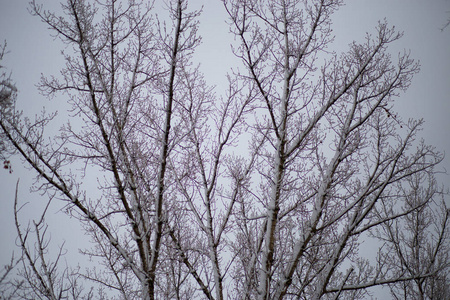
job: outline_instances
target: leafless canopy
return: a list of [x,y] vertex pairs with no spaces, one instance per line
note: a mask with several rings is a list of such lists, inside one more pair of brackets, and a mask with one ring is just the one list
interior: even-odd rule
[[[45,114],[33,121],[23,120],[18,112],[1,107],[0,127],[7,143],[2,154],[18,154],[38,175],[37,190],[66,203],[66,213],[78,219],[91,237],[92,247],[83,253],[101,263],[95,268],[75,269],[57,264],[63,250],[54,258],[47,256],[48,242],[44,217],[24,229],[19,220],[19,205],[16,197],[16,225],[23,256],[22,281],[8,281],[22,297],[53,299],[81,298],[156,299],[357,299],[367,296],[369,286],[388,285],[394,295],[414,299],[444,299],[450,295],[443,282],[448,279],[449,257],[448,209],[434,177],[434,168],[443,156],[415,138],[423,121],[402,121],[393,110],[393,100],[409,85],[419,66],[405,53],[393,59],[387,49],[402,36],[383,22],[361,43],[353,42],[345,53],[332,53],[331,15],[341,6],[341,0],[223,0],[223,5],[234,40],[231,50],[241,61],[240,67],[226,78],[224,93],[209,86],[191,58],[200,41],[197,30],[199,11],[192,11],[187,0],[167,0],[165,14],[155,14],[153,4],[142,0],[68,0],[63,4],[64,16],[58,16],[32,1],[31,9],[66,45],[65,64],[59,76],[42,78],[40,88],[44,94],[69,96],[70,117],[49,143],[46,130],[55,116]],[[359,251],[360,243],[368,238],[381,248],[372,260]],[[86,172],[98,172],[97,185],[82,183]],[[89,281],[94,288],[82,291],[80,281]],[[36,243],[30,247],[31,233],[35,233]]]

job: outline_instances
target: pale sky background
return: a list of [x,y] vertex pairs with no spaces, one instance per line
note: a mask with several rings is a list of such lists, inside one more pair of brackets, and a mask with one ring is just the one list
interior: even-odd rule
[[[396,53],[405,49],[411,52],[411,57],[420,61],[422,71],[415,76],[409,90],[396,101],[395,108],[402,118],[424,118],[425,125],[421,135],[427,143],[435,146],[439,150],[447,154],[440,168],[450,170],[450,26],[440,31],[450,17],[450,0],[350,0],[333,16],[334,24],[333,29],[336,39],[330,49],[339,53],[348,49],[348,44],[354,40],[363,41],[366,32],[373,32],[378,21],[386,18],[389,24],[404,32],[404,37],[390,48]],[[27,12],[28,0],[0,0],[0,42],[7,41],[10,53],[6,55],[2,63],[12,74],[12,78],[19,90],[18,99],[18,106],[26,115],[33,116],[44,106],[50,109],[62,107],[66,99],[64,95],[49,101],[39,95],[35,86],[42,73],[46,75],[58,74],[63,62],[60,52],[64,47],[59,41],[52,38],[45,25]],[[201,60],[202,69],[209,84],[218,84],[217,94],[221,94],[220,85],[229,67],[236,62],[229,49],[230,36],[225,21],[226,15],[220,0],[190,0],[195,6],[204,5],[199,32],[203,37],[203,43],[198,49],[196,58]],[[19,196],[21,202],[35,202],[29,205],[27,214],[41,207],[38,195],[29,193],[31,177],[35,175],[22,167],[18,159],[12,160],[14,173],[10,174],[5,170],[0,169],[0,265],[7,263],[14,248],[15,234],[12,212],[15,184],[20,177],[20,187]],[[76,249],[84,237],[76,234],[78,230],[76,224],[63,215],[55,217],[57,206],[48,213],[53,219],[49,220],[53,239],[57,245],[66,239],[66,247]],[[36,0],[51,10],[59,9],[59,0]],[[450,175],[439,176],[441,183],[450,188]],[[71,236],[66,236],[69,227]],[[162,0],[156,0],[158,6]]]

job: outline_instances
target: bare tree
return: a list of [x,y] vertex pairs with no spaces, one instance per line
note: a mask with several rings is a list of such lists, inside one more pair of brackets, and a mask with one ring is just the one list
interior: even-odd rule
[[[185,1],[171,2],[168,7],[171,25],[161,22],[150,15],[151,6],[147,3],[110,1],[93,5],[85,1],[68,1],[62,6],[67,18],[59,17],[45,10],[33,1],[31,5],[32,11],[53,29],[65,43],[73,47],[65,56],[67,64],[61,78],[42,79],[42,90],[50,94],[60,91],[69,91],[73,112],[85,125],[73,122],[64,125],[58,140],[46,142],[44,136],[44,128],[56,115],[45,115],[33,122],[27,122],[23,125],[2,116],[2,127],[6,135],[16,149],[45,182],[40,189],[52,195],[56,190],[67,202],[67,212],[79,218],[98,245],[86,254],[94,257],[103,256],[109,263],[109,273],[87,274],[88,278],[104,283],[108,287],[118,290],[125,297],[138,296],[151,299],[155,297],[157,266],[160,259],[163,224],[165,219],[164,204],[167,177],[166,173],[169,154],[184,133],[172,115],[177,108],[174,103],[180,98],[177,87],[182,79],[180,74],[187,65],[187,59],[199,40],[196,34],[195,12],[187,14]],[[108,172],[100,186],[104,193],[98,200],[92,202],[75,176],[68,175],[73,166],[80,166],[79,162]],[[97,14],[99,9],[105,14],[99,19]],[[126,227],[130,229],[126,235],[122,229]],[[97,205],[107,198],[104,205]]]
[[[15,225],[18,237],[18,244],[22,253],[21,258],[22,268],[20,268],[14,282],[8,284],[14,287],[14,292],[11,293],[12,298],[27,299],[39,298],[40,299],[92,299],[92,289],[85,293],[83,286],[79,284],[79,274],[70,267],[61,267],[61,261],[66,251],[63,244],[57,248],[56,252],[52,253],[53,247],[50,246],[50,239],[47,235],[48,226],[45,222],[45,216],[52,199],[51,197],[43,211],[38,221],[33,220],[32,224],[28,223],[27,227],[24,230],[19,219],[19,212],[23,207],[18,207],[18,197],[17,195],[19,183],[17,181],[14,208]],[[34,236],[34,242],[30,241]]]
[[[400,276],[406,276],[414,277],[414,281],[404,281],[390,286],[394,299],[445,299],[450,296],[448,287],[445,283],[448,279],[449,258],[448,239],[449,214],[450,210],[446,208],[444,200],[440,203],[434,202],[442,195],[442,191],[437,189],[435,179],[416,175],[409,178],[399,187],[399,191],[405,200],[402,208],[410,213],[400,218],[391,221],[384,224],[381,230],[376,233],[377,237],[387,242],[384,251],[387,255],[381,254],[386,264],[391,266],[393,272]],[[382,208],[391,211],[397,209],[391,204]]]
[[[199,11],[191,11],[186,0],[167,1],[165,17],[154,13],[151,5],[143,1],[110,0],[93,4],[83,0],[68,0],[63,6],[65,17],[44,10],[33,1],[32,10],[67,44],[66,65],[60,77],[42,78],[41,89],[45,94],[66,93],[72,107],[69,120],[51,142],[47,142],[45,129],[55,116],[44,114],[34,121],[21,121],[19,113],[1,115],[0,126],[9,143],[38,174],[37,189],[66,203],[66,212],[79,220],[94,242],[92,248],[83,250],[86,255],[101,262],[99,267],[67,273],[70,287],[77,287],[75,280],[85,279],[99,285],[121,299],[339,299],[358,299],[365,296],[369,287],[388,284],[394,290],[410,284],[424,296],[433,298],[433,287],[447,276],[449,262],[444,250],[448,248],[447,208],[437,225],[423,259],[418,259],[409,234],[399,235],[404,225],[413,238],[423,234],[431,212],[441,216],[434,205],[438,192],[433,178],[435,168],[443,156],[415,138],[423,121],[402,121],[393,111],[393,101],[409,84],[419,66],[406,54],[401,54],[395,62],[388,53],[388,46],[402,36],[383,22],[362,44],[354,42],[346,53],[338,54],[329,51],[332,41],[330,15],[340,7],[340,1],[267,1],[239,0],[223,2],[235,40],[232,50],[242,63],[240,70],[227,76],[228,89],[218,98],[190,57],[201,40],[197,33]],[[34,226],[38,243],[36,260],[19,229],[19,240],[30,267],[37,261],[44,263],[46,258],[38,254],[49,245],[43,243],[42,218]],[[378,258],[372,263],[362,257],[357,245],[369,236],[381,240]],[[63,278],[57,287],[48,287],[59,276],[42,268],[24,278],[47,275],[48,281],[42,280],[51,291],[65,290]],[[86,172],[98,172],[98,184],[94,190],[82,181]],[[250,136],[248,144],[243,143],[242,136]]]
[[16,280],[12,274],[17,267],[21,260],[22,259],[15,259],[14,255],[12,255],[10,262],[6,265],[3,266],[3,270],[0,274],[0,299],[10,300],[15,298],[18,292],[21,287],[21,283]]

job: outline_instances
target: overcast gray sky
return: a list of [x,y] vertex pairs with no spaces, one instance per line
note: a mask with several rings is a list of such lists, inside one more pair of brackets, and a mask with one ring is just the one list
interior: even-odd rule
[[[372,32],[378,21],[386,18],[389,24],[404,32],[404,37],[391,48],[396,52],[410,49],[412,57],[420,61],[422,71],[416,75],[409,90],[397,100],[395,107],[402,118],[424,118],[426,122],[422,135],[425,140],[447,154],[441,167],[450,170],[450,26],[442,32],[441,29],[450,17],[450,0],[349,0],[334,17],[334,30],[336,41],[330,49],[338,52],[345,51],[352,40],[363,41],[366,32]],[[53,39],[44,24],[27,12],[28,0],[0,0],[0,41],[7,40],[9,53],[2,63],[11,72],[19,90],[18,107],[24,110],[25,114],[32,116],[40,111],[40,107],[54,108],[64,104],[65,97],[61,96],[50,101],[39,95],[35,86],[42,73],[46,75],[57,74],[63,63],[60,53],[64,46],[58,41]],[[203,37],[203,44],[199,47],[197,58],[201,57],[202,70],[211,84],[219,85],[228,69],[235,61],[229,49],[230,36],[224,19],[226,15],[219,0],[190,0],[196,5],[204,4],[204,12],[201,18],[200,33]],[[36,196],[28,194],[31,174],[15,160],[13,165],[14,171],[11,175],[5,170],[0,170],[0,249],[0,264],[6,263],[13,248],[15,234],[13,228],[12,207],[15,185],[19,177],[21,181],[20,201],[32,201]],[[59,0],[36,0],[47,8],[58,9]],[[442,183],[450,187],[449,175],[440,177]],[[77,239],[66,245],[77,245]],[[157,5],[162,0],[156,0]]]

